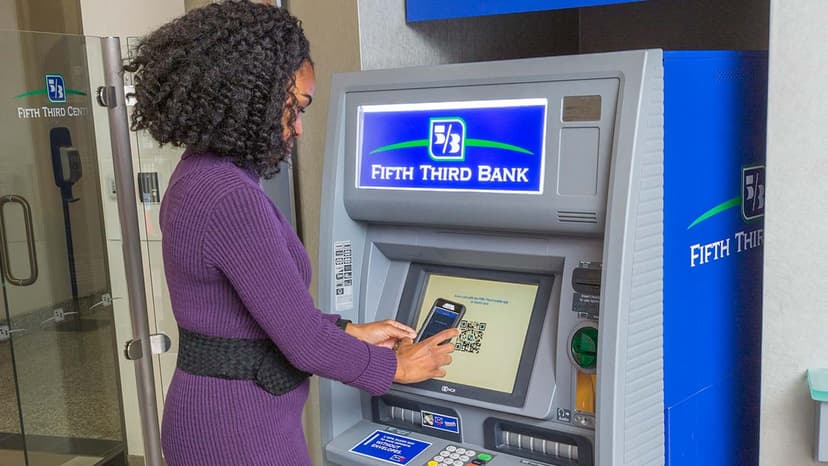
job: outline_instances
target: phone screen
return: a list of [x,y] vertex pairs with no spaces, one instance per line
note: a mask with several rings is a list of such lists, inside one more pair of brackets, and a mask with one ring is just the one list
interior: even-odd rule
[[421,341],[440,332],[441,331],[453,327],[459,315],[458,313],[435,305],[433,313],[430,318],[419,339]]

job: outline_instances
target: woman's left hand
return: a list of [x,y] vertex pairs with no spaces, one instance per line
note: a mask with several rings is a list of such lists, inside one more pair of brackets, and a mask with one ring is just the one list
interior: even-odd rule
[[367,343],[388,348],[393,349],[400,340],[408,338],[412,339],[416,337],[416,332],[411,328],[399,322],[392,320],[384,320],[382,321],[373,322],[361,324],[348,323],[345,330],[349,334]]

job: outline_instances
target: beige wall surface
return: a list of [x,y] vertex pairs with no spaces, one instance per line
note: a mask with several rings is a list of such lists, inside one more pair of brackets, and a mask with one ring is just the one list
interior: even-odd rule
[[828,233],[828,223],[823,214],[828,196],[828,156],[825,151],[828,146],[828,88],[825,83],[828,72],[828,29],[824,26],[828,13],[828,3],[823,0],[774,0],[771,4],[769,104],[767,163],[767,205],[765,225],[764,314],[762,360],[762,398],[760,464],[767,466],[787,465],[798,466],[817,464],[812,455],[815,405],[811,402],[804,374],[807,368],[828,367],[828,255],[824,246]]
[[17,30],[17,9],[16,2],[9,0],[0,0],[0,29],[13,30]]
[[141,36],[153,30],[162,24],[176,17],[184,14],[184,2],[180,0],[142,0],[138,1],[122,0],[80,0],[81,6],[83,26],[83,34],[95,36],[118,36],[122,38],[130,36]]
[[0,0],[0,29],[59,33],[80,34],[82,30],[80,14],[79,0]]
[[[294,161],[297,172],[296,182],[300,221],[303,233],[302,238],[315,270],[318,262],[319,224],[321,197],[321,190],[326,189],[321,184],[326,122],[328,113],[331,80],[333,73],[359,70],[360,60],[356,0],[343,0],[325,3],[325,8],[320,8],[319,0],[291,0],[283,4],[302,21],[305,32],[311,43],[311,53],[314,61],[317,85],[312,106],[303,118],[304,132],[297,145],[297,156]],[[314,466],[322,464],[322,454],[319,421],[318,387],[315,379],[312,379],[311,395],[305,413],[305,426],[308,444]],[[317,283],[315,273],[310,292],[316,296]]]
[[210,0],[184,0],[186,12],[187,11],[189,11],[195,8],[198,8],[206,5],[213,2]]

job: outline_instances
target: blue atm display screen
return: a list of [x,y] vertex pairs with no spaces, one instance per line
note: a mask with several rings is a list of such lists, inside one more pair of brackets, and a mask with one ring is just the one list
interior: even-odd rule
[[547,107],[547,99],[525,99],[415,104],[365,105],[359,107],[360,117],[356,187],[360,189],[389,189],[404,190],[502,192],[543,194]]

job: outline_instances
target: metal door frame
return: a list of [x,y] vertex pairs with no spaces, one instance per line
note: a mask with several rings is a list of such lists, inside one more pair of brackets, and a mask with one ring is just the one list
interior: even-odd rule
[[130,348],[130,359],[134,361],[146,466],[164,466],[161,450],[160,433],[150,337],[148,310],[143,269],[135,186],[133,172],[129,125],[125,98],[120,37],[103,37],[101,41],[106,86],[98,90],[98,102],[107,107],[121,232],[133,337]]

